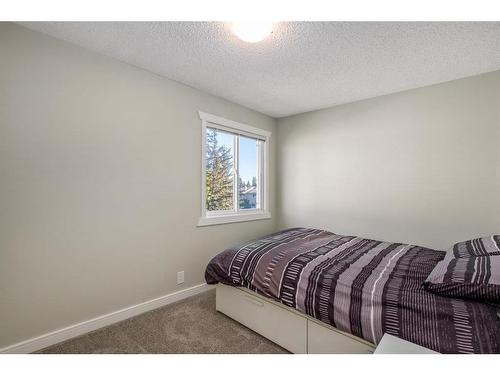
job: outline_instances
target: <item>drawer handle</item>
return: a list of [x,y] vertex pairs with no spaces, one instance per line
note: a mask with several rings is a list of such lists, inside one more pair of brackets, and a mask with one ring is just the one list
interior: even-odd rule
[[264,303],[260,301],[259,301],[247,296],[245,296],[245,299],[249,302],[260,307],[263,307],[264,305]]

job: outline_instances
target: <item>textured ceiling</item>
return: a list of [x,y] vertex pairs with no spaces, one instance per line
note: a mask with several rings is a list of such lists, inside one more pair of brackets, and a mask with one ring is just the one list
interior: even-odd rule
[[217,22],[69,22],[65,23],[43,22],[39,23],[20,23],[25,26],[142,68],[275,117],[285,116],[455,79],[500,69],[500,22],[488,23],[460,22],[456,23],[326,22],[276,22],[272,36],[259,43],[251,44],[240,41],[229,30],[230,24]]

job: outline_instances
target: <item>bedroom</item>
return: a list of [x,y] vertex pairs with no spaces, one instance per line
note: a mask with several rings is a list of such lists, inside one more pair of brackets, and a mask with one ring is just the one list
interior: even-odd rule
[[383,21],[371,22],[332,21],[226,22],[211,21],[73,22],[30,22],[19,16],[0,24],[0,208],[0,353],[89,354],[105,353],[222,354],[500,353],[500,147],[500,21],[491,18],[452,22]]

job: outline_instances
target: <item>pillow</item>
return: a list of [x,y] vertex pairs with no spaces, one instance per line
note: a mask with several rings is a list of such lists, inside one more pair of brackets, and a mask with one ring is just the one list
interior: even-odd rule
[[500,235],[495,235],[487,237],[478,238],[471,240],[460,242],[455,244],[451,250],[449,255],[453,255],[453,257],[458,258],[473,256],[483,256],[500,255]]
[[436,265],[424,283],[424,287],[431,292],[445,296],[458,298],[473,299],[483,302],[495,304],[500,304],[500,256],[473,256],[458,258],[453,258],[447,256]]

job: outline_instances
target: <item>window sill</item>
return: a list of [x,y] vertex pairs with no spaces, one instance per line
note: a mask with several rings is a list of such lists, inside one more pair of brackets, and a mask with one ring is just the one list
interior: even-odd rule
[[204,217],[200,218],[197,225],[198,227],[215,225],[232,223],[252,221],[258,220],[269,219],[271,218],[271,214],[268,212],[263,211],[263,212],[243,214],[223,215],[218,216]]

